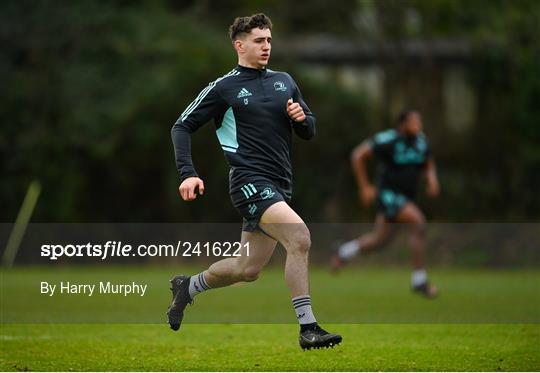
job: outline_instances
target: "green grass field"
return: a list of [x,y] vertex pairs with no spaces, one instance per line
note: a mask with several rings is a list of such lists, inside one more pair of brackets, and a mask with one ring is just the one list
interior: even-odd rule
[[[67,267],[63,268],[22,268],[2,272],[2,314],[0,371],[34,370],[191,371],[343,371],[430,370],[443,371],[466,370],[512,371],[540,370],[540,274],[536,271],[440,270],[432,271],[432,277],[441,289],[440,299],[428,301],[411,294],[408,289],[409,271],[402,269],[377,269],[351,268],[334,277],[321,269],[312,270],[311,280],[315,311],[323,326],[344,336],[344,342],[335,349],[303,351],[297,345],[298,331],[280,268],[269,268],[256,283],[232,287],[199,296],[186,313],[186,323],[178,333],[173,332],[162,322],[169,296],[167,280],[174,271],[170,268],[124,268]],[[45,297],[36,295],[39,281],[76,280],[94,281],[99,278],[122,281],[131,278],[143,278],[150,285],[146,297],[103,296],[90,298],[82,296]],[[115,309],[135,315],[121,320],[114,313]],[[49,319],[49,323],[29,323],[33,320]],[[54,303],[61,304],[52,313],[49,308]],[[71,316],[62,309],[80,314]]]
[[80,325],[7,325],[2,332],[2,349],[0,370],[91,371],[113,370],[134,371],[275,371],[360,371],[459,370],[463,371],[484,370],[492,371],[503,370],[507,371],[538,370],[540,366],[539,325],[429,325],[379,324],[357,325],[343,324],[329,325],[333,330],[344,334],[344,343],[334,349],[302,351],[297,346],[297,325],[272,324],[186,325],[178,334],[168,330],[164,325],[89,325]]

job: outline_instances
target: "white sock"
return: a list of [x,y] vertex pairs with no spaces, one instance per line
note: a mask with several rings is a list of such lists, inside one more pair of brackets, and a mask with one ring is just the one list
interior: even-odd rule
[[427,273],[425,269],[417,269],[412,272],[411,280],[412,286],[419,286],[427,282]]
[[316,323],[316,320],[313,314],[311,306],[311,300],[309,295],[305,295],[303,296],[299,296],[292,299],[292,301],[296,314],[298,320],[300,324],[309,324]]
[[360,250],[360,245],[358,240],[354,239],[343,244],[339,247],[338,252],[339,257],[344,260],[348,260],[355,256]]
[[201,272],[201,273],[191,276],[189,286],[189,292],[190,296],[192,299],[198,294],[211,289],[211,287],[207,284],[205,279],[204,276],[204,272]]

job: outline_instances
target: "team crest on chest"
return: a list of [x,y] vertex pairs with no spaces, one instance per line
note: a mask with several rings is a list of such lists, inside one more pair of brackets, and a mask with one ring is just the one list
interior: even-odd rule
[[274,87],[276,91],[285,91],[288,89],[282,81],[277,81],[274,83]]

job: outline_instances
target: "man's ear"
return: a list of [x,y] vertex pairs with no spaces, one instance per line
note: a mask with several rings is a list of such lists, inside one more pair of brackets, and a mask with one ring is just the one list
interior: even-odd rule
[[244,50],[243,40],[237,39],[233,42],[234,47],[237,52],[242,53]]

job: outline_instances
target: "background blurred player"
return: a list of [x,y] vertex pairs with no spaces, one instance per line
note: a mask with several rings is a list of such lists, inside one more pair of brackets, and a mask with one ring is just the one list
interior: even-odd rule
[[[425,266],[425,217],[415,201],[419,177],[425,174],[427,195],[435,198],[439,193],[439,184],[434,160],[426,137],[422,131],[422,120],[419,112],[415,110],[404,110],[398,117],[397,128],[378,133],[355,148],[352,154],[352,166],[359,188],[359,197],[366,208],[376,199],[377,207],[374,230],[341,245],[333,256],[331,262],[332,269],[337,270],[358,253],[367,253],[385,245],[392,238],[397,223],[406,224],[410,231],[410,245],[414,270],[411,279],[412,289],[430,298],[435,297],[438,292],[436,287],[429,283]],[[374,155],[381,167],[376,189],[370,182],[367,171],[367,163]]]

